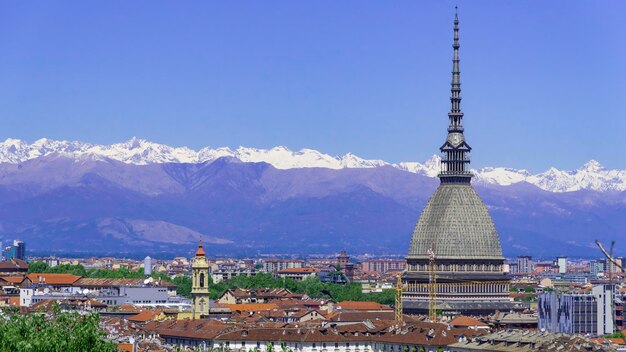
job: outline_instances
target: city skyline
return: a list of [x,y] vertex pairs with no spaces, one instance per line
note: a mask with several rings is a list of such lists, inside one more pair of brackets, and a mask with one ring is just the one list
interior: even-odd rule
[[[354,12],[354,3],[317,5],[285,4],[239,7],[229,4],[197,4],[170,8],[162,3],[143,13],[141,6],[106,7],[65,2],[34,7],[22,4],[4,6],[0,38],[3,52],[0,71],[5,79],[0,88],[0,121],[4,123],[0,139],[17,138],[32,141],[43,137],[108,144],[135,136],[174,146],[248,146],[262,148],[284,145],[292,149],[313,148],[336,156],[350,152],[368,159],[382,159],[390,162],[426,160],[436,152],[445,119],[449,95],[446,79],[450,71],[448,20],[455,3],[400,3],[393,7],[367,3]],[[624,119],[615,118],[624,108],[624,88],[620,83],[625,70],[618,59],[625,55],[618,37],[622,3],[557,2],[534,7],[515,3],[458,3],[466,30],[461,67],[465,80],[463,105],[470,144],[479,151],[472,167],[503,166],[541,171],[551,166],[573,170],[592,158],[609,168],[625,169],[626,163],[603,152],[609,147],[623,148],[625,141],[607,137],[607,125],[616,130],[624,126]]]

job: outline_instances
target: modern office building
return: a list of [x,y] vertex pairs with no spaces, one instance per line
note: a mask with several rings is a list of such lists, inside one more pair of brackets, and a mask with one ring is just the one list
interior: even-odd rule
[[599,285],[592,288],[591,292],[569,293],[550,292],[539,295],[538,306],[538,328],[553,332],[572,334],[590,334],[596,336],[614,333],[616,328],[615,321],[615,291],[613,285]]

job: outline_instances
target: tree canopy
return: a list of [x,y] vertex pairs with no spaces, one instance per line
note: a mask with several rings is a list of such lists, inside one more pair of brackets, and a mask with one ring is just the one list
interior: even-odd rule
[[95,313],[90,313],[82,316],[75,312],[61,312],[57,305],[53,313],[47,317],[44,313],[20,314],[16,311],[3,311],[0,317],[0,352],[11,352],[18,351],[31,352],[81,351],[109,352],[117,351],[117,345],[107,340],[105,334],[99,327],[99,316]]
[[[322,282],[316,277],[311,277],[301,281],[296,281],[291,279],[275,278],[269,273],[260,272],[253,276],[237,276],[231,279],[215,284],[209,279],[210,298],[216,299],[227,290],[237,288],[247,289],[270,288],[285,288],[294,293],[302,293],[314,298],[330,298],[337,302],[346,300],[355,301],[372,301],[384,304],[393,304],[395,300],[395,291],[391,289],[378,293],[362,293],[362,285],[357,283],[339,284]],[[143,270],[115,269],[86,269],[81,265],[71,265],[67,264],[50,267],[42,262],[34,262],[29,264],[29,273],[68,273],[93,278],[145,278]],[[162,273],[154,272],[151,277],[175,284],[179,295],[190,298],[192,281],[190,277],[182,276],[171,278]]]

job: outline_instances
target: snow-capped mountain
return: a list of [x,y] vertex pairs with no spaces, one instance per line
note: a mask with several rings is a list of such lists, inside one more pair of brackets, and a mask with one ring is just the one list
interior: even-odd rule
[[[98,159],[112,159],[129,164],[142,165],[161,163],[201,163],[215,160],[221,157],[231,157],[244,162],[266,162],[278,169],[309,168],[313,167],[334,169],[353,168],[372,168],[382,166],[390,166],[406,171],[431,177],[436,177],[440,169],[440,158],[435,155],[424,163],[414,162],[389,163],[382,160],[367,160],[350,153],[340,156],[333,156],[310,149],[294,151],[282,146],[266,149],[240,147],[234,150],[227,148],[204,148],[198,151],[185,147],[173,147],[136,138],[125,142],[108,145],[101,145],[72,141],[58,141],[43,138],[30,144],[17,139],[8,139],[0,144],[0,163],[18,163],[55,153],[72,158],[88,156]],[[556,192],[567,192],[585,189],[597,191],[626,191],[626,170],[607,170],[593,159],[575,171],[564,171],[553,168],[538,174],[531,174],[527,171],[500,167],[490,167],[474,170],[476,182],[485,184],[508,185],[523,182],[527,182],[547,191]]]

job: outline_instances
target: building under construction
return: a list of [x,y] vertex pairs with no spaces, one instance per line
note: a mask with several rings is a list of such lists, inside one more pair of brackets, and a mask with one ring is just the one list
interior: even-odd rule
[[402,277],[402,306],[405,313],[428,314],[432,320],[439,314],[450,316],[459,314],[474,315],[520,309],[522,308],[509,300],[509,279],[503,271],[503,258],[499,236],[486,207],[471,185],[472,174],[469,170],[469,153],[471,149],[465,138],[462,122],[463,114],[460,107],[461,93],[459,58],[459,16],[455,16],[454,24],[453,61],[451,105],[447,138],[440,149],[442,156],[439,186],[426,205],[414,230],[407,259],[407,270]]

